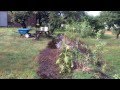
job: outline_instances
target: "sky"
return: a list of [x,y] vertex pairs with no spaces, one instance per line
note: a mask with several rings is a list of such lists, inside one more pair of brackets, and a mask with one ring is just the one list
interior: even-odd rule
[[92,16],[96,16],[100,15],[100,12],[102,11],[87,11],[88,14]]

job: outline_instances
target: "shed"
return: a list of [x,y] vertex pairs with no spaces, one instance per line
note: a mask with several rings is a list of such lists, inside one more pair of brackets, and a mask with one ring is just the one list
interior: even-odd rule
[[0,11],[0,26],[4,26],[4,27],[8,26],[8,12],[6,11]]

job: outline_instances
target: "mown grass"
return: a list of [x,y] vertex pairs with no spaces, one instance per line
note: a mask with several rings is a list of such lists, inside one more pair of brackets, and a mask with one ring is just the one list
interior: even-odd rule
[[[43,50],[46,46],[50,39],[42,38],[38,41],[33,40],[32,38],[28,38],[20,37],[19,33],[17,32],[17,28],[0,28],[0,76],[1,80],[3,78],[8,79],[12,78],[17,79],[35,79],[39,78],[36,73],[36,69],[38,68],[38,65],[35,59],[39,52]],[[111,67],[111,70],[109,71],[108,72],[109,75],[112,76],[116,74],[120,75],[120,39],[113,39],[116,37],[109,35],[104,35],[106,36],[102,39],[100,40],[106,42],[107,44],[104,48],[105,53],[104,56],[105,59]],[[94,38],[82,38],[80,39],[89,45],[91,49],[94,49],[95,44],[99,43],[97,42],[99,41]],[[79,72],[75,72],[74,74],[73,72],[73,78],[78,79],[88,79],[93,75],[84,73]],[[61,33],[65,33],[63,32],[58,31],[54,33],[56,34]],[[31,31],[33,33],[34,31],[35,30]]]
[[[45,48],[49,40],[50,39],[43,38],[38,41],[33,40],[33,38],[28,38],[20,37],[19,33],[17,32],[17,28],[0,28],[0,78],[4,78],[9,79],[9,78],[22,79],[31,79],[38,78],[36,72],[36,68],[37,70],[38,65],[35,59],[39,52]],[[34,32],[33,30],[32,32]]]

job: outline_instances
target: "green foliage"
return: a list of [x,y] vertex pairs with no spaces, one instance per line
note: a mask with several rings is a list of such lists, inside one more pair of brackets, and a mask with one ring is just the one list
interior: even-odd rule
[[99,30],[96,34],[97,39],[100,39],[104,37],[104,35],[105,31],[103,30]]
[[[97,35],[97,37],[101,37],[100,38],[102,37],[104,32],[101,32],[102,29],[104,29],[104,24],[100,19],[99,17],[94,17],[87,15],[85,15],[82,19],[81,25],[80,30],[81,28],[81,33],[82,37],[92,36],[93,37]],[[85,29],[85,30],[84,31],[84,29]],[[100,30],[100,31],[99,32],[99,30]],[[99,34],[99,35],[98,36],[98,34]]]
[[112,33],[116,35],[119,33],[120,33],[120,28],[116,28],[114,26],[112,30],[111,28]]
[[111,70],[109,69],[109,65],[106,64],[106,62],[102,65],[101,70],[101,71],[105,73],[107,70]]
[[27,11],[21,11],[17,12],[14,12],[15,17],[14,15],[15,19],[15,21],[19,23],[21,23],[23,19],[24,20],[25,20],[29,19],[27,18],[30,17],[30,13]]
[[120,79],[120,75],[116,74],[112,77],[115,79]]
[[[76,28],[75,30],[73,26],[73,28],[71,27],[70,26],[70,25],[68,25],[67,30],[66,28],[64,34],[70,38],[71,39],[75,39],[80,37],[79,33],[77,33]],[[71,25],[71,26],[72,26],[73,25]]]
[[69,50],[69,46],[65,44],[63,45],[65,45],[64,48],[64,49],[60,55],[58,61],[57,59],[56,64],[58,64],[61,70],[60,69],[60,73],[70,73],[71,71],[72,66],[73,68],[72,56],[71,55],[71,51]]
[[[105,32],[104,30],[98,30],[103,27],[102,26],[100,27],[100,25],[97,26],[97,24],[94,25],[94,23],[92,23],[92,21],[90,22],[90,20],[87,20],[85,19],[84,21],[81,22],[75,22],[73,21],[73,23],[70,24],[70,25],[67,25],[67,28],[66,31],[69,31],[74,33],[79,33],[79,34],[82,38],[85,38],[85,37],[95,36],[96,34],[97,38],[103,38]],[[97,23],[97,22],[96,22]],[[93,24],[93,25],[92,25]],[[93,25],[94,25],[94,26]]]
[[95,66],[98,66],[96,68],[101,70],[102,72],[106,72],[107,68],[108,70],[108,65],[106,63],[104,59],[104,52],[105,54],[104,48],[106,44],[106,42],[103,42],[99,41],[98,44],[95,45],[95,49],[93,51],[93,61],[92,61]]
[[69,24],[73,22],[71,21],[81,21],[81,18],[85,15],[84,11],[9,11],[9,15],[12,16],[12,21],[19,23],[23,26],[21,27],[26,27],[25,23],[30,16],[34,14],[36,15],[36,22],[38,23],[35,23],[40,25],[38,26],[43,26],[47,25],[50,29],[50,30],[52,34],[55,30],[60,28],[61,26],[61,24],[65,24],[67,23]]
[[84,72],[78,71],[80,72],[74,72],[72,76],[73,79],[91,79],[93,76],[93,74]]
[[104,46],[107,44],[104,42],[99,41],[98,44],[95,45],[95,50],[93,50],[94,57],[93,55],[93,57],[95,61],[94,63],[98,62],[99,61],[103,60],[103,55],[104,51],[102,50],[104,50]]
[[48,22],[50,26],[51,33],[53,33],[55,29],[61,28],[60,27],[64,20],[63,19],[60,13],[60,11],[49,11],[48,19],[49,17]]
[[[72,72],[73,62],[76,61],[83,63],[82,64],[87,66],[88,65],[89,67],[89,63],[91,58],[90,54],[86,54],[88,55],[82,53],[82,52],[79,51],[77,45],[76,47],[72,47],[68,45],[65,44],[65,42],[63,42],[63,48],[62,52],[59,57],[59,58],[56,62],[56,64],[58,64],[60,68],[60,73],[71,73]],[[89,48],[85,45],[82,45],[82,47],[84,47],[88,49]],[[73,38],[75,39],[76,38],[76,43],[80,41],[79,40],[78,41],[76,37]]]
[[27,20],[31,15],[31,11],[12,11],[8,13],[12,18],[12,20],[10,21],[19,23],[23,26],[21,27],[26,27],[26,24],[25,23]]
[[105,22],[110,25],[110,24],[119,23],[120,17],[119,17],[120,15],[120,11],[102,11],[100,17],[101,21],[104,22]]
[[87,37],[91,36],[93,28],[90,26],[89,22],[85,21],[83,22],[81,22],[80,31],[80,36],[84,38]]
[[55,30],[60,28],[61,26],[61,24],[69,23],[68,24],[72,23],[72,21],[79,21],[82,16],[84,15],[84,11],[33,11],[36,13],[38,20],[39,18],[39,23],[40,25],[47,24],[45,25],[50,25],[50,30],[52,34]]
[[73,20],[74,22],[77,21],[77,22],[81,21],[81,19],[84,15],[85,17],[85,12],[83,11],[62,11],[63,15],[64,18],[67,23],[70,24],[71,24]]
[[[116,38],[118,39],[120,32],[120,27],[119,29],[120,25],[120,11],[102,11],[101,16],[100,14],[100,19],[103,23],[107,23],[106,24],[110,30],[112,26],[112,28],[114,29],[112,29],[115,34],[116,34]],[[119,27],[114,26],[116,25]]]
[[87,15],[85,17],[84,15],[83,21],[85,21],[89,22],[90,26],[95,30],[95,34],[98,30],[99,32],[99,29],[103,29],[104,27],[104,23],[100,21],[100,20],[99,16],[95,17]]
[[[89,22],[85,21],[81,22],[74,22],[74,20],[71,24],[67,25],[65,31],[68,33],[75,33],[74,36],[75,34],[78,35],[83,38],[91,36],[93,32],[93,28],[90,26]],[[72,34],[71,34],[72,36],[74,35]]]
[[[35,71],[37,67],[37,64],[33,63],[34,61],[35,56],[39,53],[39,51],[43,50],[49,41],[50,40],[44,39],[43,39],[35,43],[32,42],[35,42],[31,39],[20,38],[16,31],[17,28],[0,28],[0,36],[1,34],[0,43],[1,43],[0,48],[0,78],[2,79],[7,78],[20,78],[24,79],[29,78],[31,79],[36,78],[35,73],[36,73]],[[109,37],[101,40],[107,42],[107,45],[105,45],[103,51],[104,49],[104,54],[102,55],[106,56],[103,58],[113,66],[114,67],[111,67],[112,70],[107,72],[107,73],[113,77],[114,76],[117,80],[120,76],[120,49],[119,44],[120,46],[120,40],[114,39],[113,38],[115,37],[111,36]],[[98,40],[97,40],[94,38],[81,38],[82,40],[83,41],[88,44],[91,48],[91,50],[94,50],[95,46],[95,44],[98,44]],[[87,73],[80,72],[73,72],[74,75],[73,80],[74,78],[79,79],[79,78],[86,79],[90,79],[91,75]],[[67,34],[70,36],[71,36],[71,34]],[[78,54],[77,54],[78,56],[80,55]],[[105,64],[108,65],[108,63]],[[105,67],[109,68],[106,66],[105,66]],[[59,32],[58,30],[57,32]]]

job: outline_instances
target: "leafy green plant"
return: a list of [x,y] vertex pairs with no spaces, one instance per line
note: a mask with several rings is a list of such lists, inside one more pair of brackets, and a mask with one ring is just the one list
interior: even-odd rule
[[116,74],[112,77],[115,79],[120,79],[120,75]]
[[98,67],[95,67],[101,69],[102,72],[106,72],[106,70],[108,66],[105,61],[104,58],[104,47],[106,44],[106,42],[102,42],[100,41],[99,43],[94,46],[96,47],[94,51],[93,49],[93,64]]
[[104,46],[107,44],[104,42],[100,42],[102,41],[98,42],[99,43],[95,45],[95,50],[93,50],[93,54],[94,56],[93,57],[95,61],[96,62],[100,60],[103,60],[102,54],[103,56],[104,50],[103,52]]
[[81,22],[72,22],[71,24],[67,25],[65,32],[66,31],[68,31],[74,33],[78,33],[80,36],[84,38],[85,37],[91,36],[92,32],[93,32],[92,29],[94,29],[90,26],[89,22],[85,21]]
[[65,44],[64,50],[63,51],[60,55],[60,57],[56,62],[56,64],[58,64],[61,70],[60,69],[60,73],[69,72],[70,74],[71,70],[72,66],[73,68],[72,56],[71,55],[71,51],[69,50],[69,46]]
[[90,26],[89,22],[85,21],[83,22],[81,22],[80,31],[80,36],[84,38],[90,36],[91,36],[93,28]]
[[103,38],[104,36],[105,31],[103,30],[99,30],[96,34],[97,39]]
[[76,33],[80,31],[80,22],[78,22],[72,21],[72,23],[67,25],[66,26],[65,31],[70,31],[68,32]]
[[102,72],[106,72],[108,65],[107,66],[106,61],[102,66],[101,70]]
[[[79,65],[79,63],[81,63],[86,66],[87,65],[89,64],[91,57],[88,53],[87,55],[82,53],[82,52],[79,51],[77,47],[74,47],[72,48],[64,43],[63,42],[63,47],[64,47],[62,52],[59,57],[59,58],[56,62],[56,64],[58,64],[60,68],[60,73],[71,73],[72,71],[73,66],[74,68],[73,63],[75,61],[77,61]],[[78,66],[77,68],[79,68]]]

